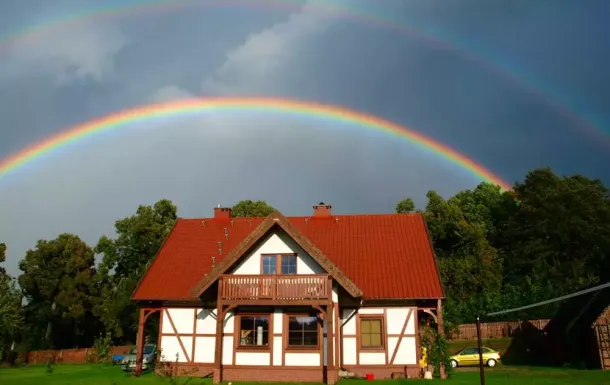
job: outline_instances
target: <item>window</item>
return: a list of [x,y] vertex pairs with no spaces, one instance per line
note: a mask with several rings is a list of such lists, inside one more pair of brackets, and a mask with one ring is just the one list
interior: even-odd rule
[[360,338],[361,348],[365,349],[370,348],[384,348],[383,337],[383,318],[360,318]]
[[246,316],[242,315],[240,318],[240,339],[239,346],[256,347],[268,347],[269,339],[269,316],[250,315]]
[[281,258],[281,274],[296,274],[297,260],[297,256],[295,255],[282,255]]
[[262,257],[262,274],[276,274],[277,268],[276,270],[276,266],[277,256],[273,255],[274,256],[264,255]]
[[478,354],[478,348],[465,348],[460,355],[465,355]]
[[[143,348],[143,355],[149,355],[154,351],[155,345],[150,344],[146,344]],[[135,355],[137,354],[137,346],[133,348],[130,354]]]
[[297,270],[297,258],[296,254],[285,254],[283,255],[262,255],[262,274],[268,275],[271,274],[296,274]]
[[317,316],[288,316],[288,347],[299,347],[314,348],[318,346],[319,325]]

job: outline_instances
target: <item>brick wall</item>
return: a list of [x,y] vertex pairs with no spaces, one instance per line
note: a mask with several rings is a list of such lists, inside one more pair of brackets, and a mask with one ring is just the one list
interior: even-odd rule
[[[86,363],[88,354],[94,361],[97,357],[97,351],[93,348],[84,348],[80,349],[47,350],[35,351],[26,352],[25,362],[31,364],[52,362],[50,363],[70,363],[75,364],[82,363]],[[130,345],[128,346],[116,346],[112,348],[112,355],[123,354],[129,351],[133,347]]]
[[222,369],[222,381],[252,382],[323,382],[324,376],[321,368],[288,368],[284,367],[276,368],[271,367],[267,368],[261,368],[251,367],[245,368],[230,367]]

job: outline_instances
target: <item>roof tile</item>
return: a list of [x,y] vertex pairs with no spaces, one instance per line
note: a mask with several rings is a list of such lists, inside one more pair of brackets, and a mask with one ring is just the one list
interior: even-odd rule
[[[435,260],[422,214],[382,214],[378,215],[335,215],[323,218],[307,217],[288,217],[289,221],[308,238],[346,275],[363,291],[365,299],[412,299],[443,298],[443,293]],[[212,269],[212,257],[216,257],[217,264],[252,231],[262,222],[265,218],[233,218],[232,222],[226,219],[209,219],[179,219],[133,296],[134,300],[188,299],[190,290]],[[225,227],[230,237],[225,238]],[[222,242],[220,252],[218,242]]]

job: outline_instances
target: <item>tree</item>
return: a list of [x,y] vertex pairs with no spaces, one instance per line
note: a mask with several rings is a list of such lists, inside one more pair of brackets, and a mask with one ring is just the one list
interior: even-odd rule
[[248,200],[241,200],[231,208],[231,217],[265,217],[272,213],[275,209],[264,201],[260,200],[256,201]]
[[[4,263],[6,259],[6,244],[4,243],[0,243],[0,263]],[[0,266],[0,276],[5,275],[6,275],[6,270],[4,267]]]
[[[2,354],[6,347],[15,339],[23,324],[21,308],[21,297],[20,292],[16,285],[14,278],[7,274],[4,268],[0,265],[0,363],[2,360]],[[5,262],[6,245],[0,242],[0,263]]]
[[578,290],[583,286],[610,279],[609,267],[610,243],[610,201],[607,188],[598,180],[593,180],[579,175],[560,177],[556,175],[548,168],[541,168],[528,173],[524,181],[515,185],[514,193],[515,209],[508,216],[498,242],[504,253],[504,272],[506,284],[519,286],[527,276],[535,284],[545,289],[550,297]]
[[17,288],[14,280],[9,276],[5,274],[0,274],[0,363],[2,360],[2,352],[13,342],[20,331],[23,323],[21,308],[21,297],[19,289]]
[[[430,232],[447,298],[445,317],[447,324],[470,322],[477,316],[495,310],[526,305],[578,290],[587,285],[610,280],[610,192],[600,181],[577,175],[565,177],[556,176],[548,167],[529,172],[522,183],[516,183],[512,191],[502,192],[499,187],[488,183],[482,183],[472,190],[465,190],[446,200],[432,190],[427,194],[428,204],[423,212]],[[518,317],[552,317],[555,307],[549,306],[526,311]],[[397,205],[397,212],[408,212],[412,206],[406,198]],[[511,314],[506,316],[512,318],[518,316]]]
[[498,257],[497,251],[486,238],[488,226],[481,215],[475,215],[467,210],[470,206],[460,207],[460,198],[445,200],[433,190],[427,193],[428,201],[424,214],[438,259],[440,274],[447,298],[445,309],[447,316],[448,324],[455,323],[470,322],[477,316],[497,307],[500,293],[502,279],[501,262]]
[[115,226],[117,236],[114,240],[105,236],[101,237],[95,251],[103,255],[96,281],[96,285],[100,288],[102,295],[96,306],[96,313],[101,319],[107,330],[126,341],[133,341],[137,330],[138,314],[137,308],[131,300],[131,295],[150,263],[157,253],[177,220],[177,208],[171,201],[165,199],[157,201],[153,206],[139,206],[135,215],[116,221]]
[[415,211],[415,205],[413,199],[408,197],[405,197],[405,198],[398,202],[396,206],[396,213],[400,214],[407,213],[411,213]]
[[486,236],[493,238],[497,232],[498,220],[499,220],[506,201],[505,195],[501,190],[500,186],[485,182],[478,184],[474,190],[464,190],[459,192],[448,201],[459,206],[466,220],[471,223],[479,223],[485,226],[485,230]]
[[[80,327],[85,328],[90,324],[85,319],[91,309],[92,296],[90,284],[95,272],[95,260],[93,250],[76,235],[68,234],[62,234],[57,238],[51,241],[43,240],[38,241],[35,248],[28,250],[25,257],[19,264],[19,268],[22,272],[18,279],[28,302],[26,308],[29,312],[31,320],[39,320],[47,324],[44,339],[46,346],[65,346],[73,343],[75,339],[62,336],[68,327],[75,336],[81,333]],[[55,326],[59,326],[60,330],[54,331]]]

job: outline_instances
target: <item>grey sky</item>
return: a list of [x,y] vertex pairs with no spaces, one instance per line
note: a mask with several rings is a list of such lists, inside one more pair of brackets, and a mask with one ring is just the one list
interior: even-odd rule
[[[2,41],[0,49],[0,158],[73,125],[126,108],[179,98],[247,95],[288,97],[341,105],[406,125],[464,152],[511,182],[520,178],[531,168],[550,165],[560,173],[580,173],[609,181],[610,139],[589,135],[581,120],[568,118],[565,110],[572,110],[608,133],[610,78],[606,70],[610,52],[607,27],[608,9],[606,1],[574,1],[388,0],[293,1],[291,7],[215,7],[187,3],[159,11],[135,12],[82,22],[19,38],[18,31],[119,3],[88,0],[24,1],[6,0],[0,13],[0,35],[18,37]],[[433,189],[447,196],[477,184],[478,180],[460,168],[391,135],[329,121],[288,115],[215,112],[211,114],[137,123],[112,134],[96,136],[53,153],[0,180],[0,240],[8,245],[8,270],[14,272],[25,251],[40,239],[72,231],[94,245],[101,234],[112,234],[114,220],[133,214],[137,206],[168,197],[178,204],[181,216],[210,216],[216,203],[230,205],[241,199],[263,199],[290,215],[307,214],[320,199],[331,203],[338,213],[391,212],[397,201],[407,194],[423,206],[426,191]],[[386,15],[405,26],[451,41],[454,50],[413,34],[323,12],[315,4],[348,5],[372,15]],[[547,96],[546,100],[501,72],[513,73]],[[485,58],[503,70],[472,60],[474,54]]]

